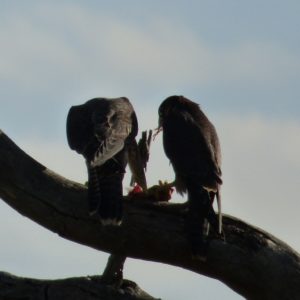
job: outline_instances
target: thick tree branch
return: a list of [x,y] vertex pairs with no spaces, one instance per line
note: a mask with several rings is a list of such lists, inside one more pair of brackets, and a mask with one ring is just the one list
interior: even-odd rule
[[226,236],[226,243],[217,238],[212,238],[209,245],[207,261],[203,262],[192,258],[185,236],[183,220],[184,216],[183,205],[169,204],[162,205],[135,201],[124,198],[125,214],[122,226],[118,227],[103,227],[96,217],[89,217],[85,199],[86,195],[86,188],[82,185],[68,180],[52,172],[28,156],[21,150],[6,136],[2,133],[0,137],[0,197],[12,207],[24,215],[63,237],[99,250],[140,259],[160,262],[181,267],[220,280],[238,293],[249,299],[300,299],[300,256],[288,246],[273,236],[261,230],[232,217],[224,217],[224,229]]
[[101,276],[96,276],[75,278],[56,280],[41,280],[17,277],[5,272],[0,272],[0,300],[7,300],[17,299],[36,300],[97,300],[101,299],[106,300],[159,300],[152,297],[143,291],[134,283],[124,279],[123,286],[119,289],[115,289],[108,285],[102,283]]

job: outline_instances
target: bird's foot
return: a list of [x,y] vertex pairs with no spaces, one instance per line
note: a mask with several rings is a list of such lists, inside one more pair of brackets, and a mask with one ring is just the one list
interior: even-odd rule
[[153,202],[167,202],[171,199],[173,191],[174,191],[173,183],[169,183],[166,181],[159,180],[158,185],[155,185],[148,189],[147,190],[146,192],[149,199]]
[[223,229],[220,234],[220,232],[217,233],[218,238],[222,240],[224,242],[226,242],[226,237]]

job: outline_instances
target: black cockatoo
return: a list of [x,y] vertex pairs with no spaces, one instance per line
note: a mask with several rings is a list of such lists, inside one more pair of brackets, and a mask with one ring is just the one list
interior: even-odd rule
[[[159,126],[163,131],[163,144],[165,152],[171,163],[175,172],[175,186],[177,191],[181,194],[187,192],[188,196],[188,204],[189,210],[187,227],[192,240],[195,240],[195,236],[199,230],[200,241],[196,241],[195,247],[202,243],[203,237],[203,226],[206,218],[221,234],[221,223],[220,186],[222,183],[221,174],[221,152],[218,137],[215,128],[202,111],[198,104],[182,96],[171,96],[164,100],[159,108]],[[219,211],[219,220],[217,217],[212,206],[215,195],[217,199]]]
[[100,217],[103,224],[120,225],[122,218],[122,182],[124,175],[128,157],[128,149],[131,148],[132,144],[136,144],[135,137],[138,131],[138,125],[136,115],[132,106],[126,97],[112,99],[104,98],[94,98],[81,105],[71,107],[68,114],[66,127],[67,131],[67,137],[70,148],[83,155],[86,161],[88,173],[88,195],[89,211],[91,215],[97,213]]

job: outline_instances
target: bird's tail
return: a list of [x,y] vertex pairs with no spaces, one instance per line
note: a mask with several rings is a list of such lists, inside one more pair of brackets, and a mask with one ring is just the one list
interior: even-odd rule
[[219,189],[218,188],[216,195],[217,204],[218,208],[218,232],[221,236],[223,230],[222,225],[222,210],[221,201],[221,197]]
[[123,173],[112,174],[109,176],[99,176],[99,171],[98,173],[97,167],[90,167],[89,170],[88,195],[89,211],[91,215],[96,214],[100,216],[101,221],[103,225],[120,225],[122,220],[122,199],[123,195],[122,190],[122,182],[124,175]]
[[187,185],[188,197],[188,211],[185,223],[186,230],[189,242],[190,242],[192,253],[193,255],[202,259],[206,257],[206,249],[205,245],[206,243],[204,239],[205,223],[209,213],[210,203],[210,198],[207,192],[198,184],[194,184],[191,182]]
[[[221,202],[221,198],[219,188],[216,192],[208,191],[204,188],[192,182],[191,183],[187,186],[188,192],[188,213],[186,223],[187,232],[192,246],[192,251],[198,255],[203,256],[203,250],[199,249],[199,247],[205,248],[205,242],[204,238],[207,234],[205,226],[206,222],[208,221],[210,225],[214,228],[214,230],[220,234],[223,234],[222,229],[222,219]],[[217,200],[218,210],[218,216],[215,212],[213,206],[213,202],[215,195]]]

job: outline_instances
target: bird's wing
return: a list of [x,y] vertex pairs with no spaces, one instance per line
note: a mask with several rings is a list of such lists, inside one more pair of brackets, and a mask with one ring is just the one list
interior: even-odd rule
[[211,130],[210,126],[206,124],[207,128],[197,119],[188,112],[184,111],[180,111],[171,121],[164,136],[164,145],[166,153],[172,162],[175,162],[174,166],[177,172],[181,174],[191,175],[195,177],[195,179],[201,177],[201,178],[214,177],[218,182],[220,179],[220,167],[215,159],[214,148],[211,141],[210,130]]
[[221,172],[220,168],[221,162],[221,154],[218,136],[214,126],[200,110],[196,116],[192,116],[189,112],[183,112],[183,116],[187,124],[190,124],[190,130],[195,132],[195,134],[197,137],[196,141],[199,143],[198,148],[201,144],[202,151],[206,153],[206,154],[213,164],[215,169]]
[[[214,178],[215,184],[222,184],[221,174],[222,176],[221,167],[221,154],[218,136],[214,126],[205,116],[205,119],[202,119],[202,124],[199,122],[197,122],[197,129],[199,132],[198,141],[203,141],[202,148],[206,156],[205,162],[206,163],[202,164],[204,170],[202,170],[208,174],[208,178]],[[216,185],[214,188],[218,187]]]
[[110,105],[108,113],[104,115],[97,111],[93,112],[92,116],[92,120],[95,139],[92,142],[96,144],[91,148],[96,148],[94,155],[90,162],[92,166],[97,166],[101,165],[114,156],[120,151],[124,148],[125,142],[132,130],[132,122],[130,116],[131,114],[126,105],[120,110],[114,105]]

